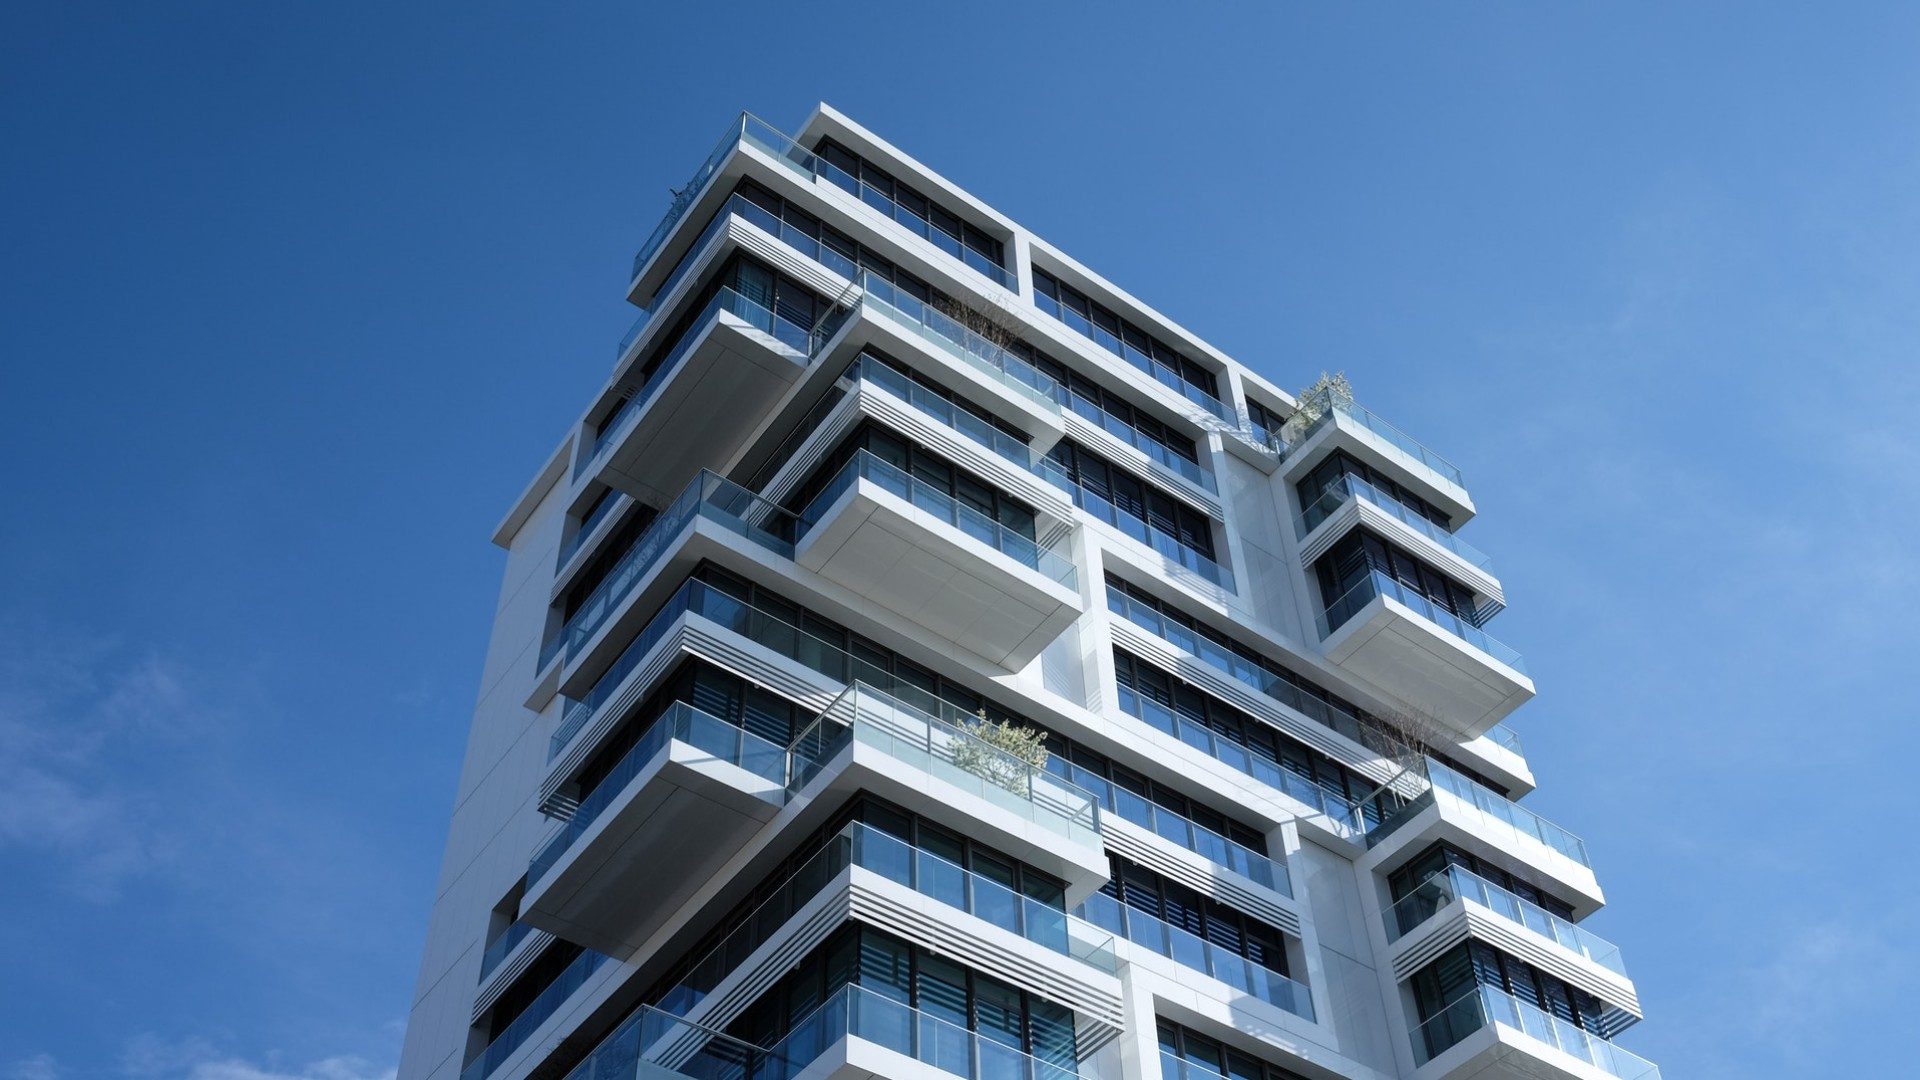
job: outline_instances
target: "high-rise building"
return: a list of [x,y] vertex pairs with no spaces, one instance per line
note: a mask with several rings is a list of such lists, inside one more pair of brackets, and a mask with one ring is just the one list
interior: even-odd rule
[[402,1080],[765,1078],[1540,1078],[1640,1080],[1658,1070],[1613,1041],[1641,1012],[1617,949],[1579,924],[1604,901],[1582,839],[1520,805],[1534,781],[1506,717],[1535,693],[1520,656],[1484,629],[1505,600],[1489,559],[1456,533],[1475,511],[1459,469],[1325,379],[1297,400],[833,109],[821,105],[794,137],[743,115],[697,168],[635,257],[627,298],[641,309],[606,382],[496,530],[507,564],[400,1072]]

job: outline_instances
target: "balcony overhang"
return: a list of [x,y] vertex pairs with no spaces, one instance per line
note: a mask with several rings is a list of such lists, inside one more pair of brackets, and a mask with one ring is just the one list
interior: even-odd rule
[[[1413,1072],[1413,1080],[1623,1080],[1619,1075],[1575,1056],[1547,1042],[1502,1023],[1487,1023]],[[1658,1070],[1632,1080],[1660,1080]]]
[[1343,413],[1335,411],[1303,443],[1287,449],[1275,478],[1280,484],[1291,485],[1297,483],[1316,465],[1338,449],[1379,469],[1403,483],[1449,516],[1451,526],[1456,529],[1474,516],[1476,510],[1466,490],[1449,478],[1410,459],[1385,439]]
[[1443,792],[1434,791],[1425,805],[1404,820],[1390,823],[1370,836],[1371,847],[1356,863],[1363,872],[1384,873],[1436,842],[1445,841],[1478,855],[1570,904],[1576,921],[1591,914],[1606,902],[1592,869],[1506,824],[1494,820]]
[[897,315],[874,301],[859,304],[820,361],[838,372],[867,346],[924,372],[966,398],[988,408],[1027,435],[1036,453],[1043,453],[1062,437],[1066,425],[1058,405],[1023,387],[1018,389],[985,361],[960,355],[963,350],[902,315]]
[[1075,839],[1014,813],[997,801],[944,779],[939,773],[912,763],[857,738],[793,796],[810,804],[836,806],[862,792],[875,794],[946,827],[983,840],[1011,856],[1065,881],[1069,910],[1100,889],[1109,876],[1110,864],[1098,835]]
[[693,345],[654,378],[662,381],[646,402],[634,406],[642,411],[592,465],[601,481],[657,506],[675,496],[705,465],[731,458],[752,433],[747,422],[774,406],[807,367],[808,356],[724,309],[688,332],[697,335]]
[[1322,653],[1328,662],[1394,699],[1418,703],[1467,739],[1481,735],[1535,695],[1532,679],[1437,625],[1390,597],[1377,595],[1321,642]]
[[1314,527],[1300,542],[1300,566],[1311,573],[1314,563],[1337,541],[1355,528],[1364,527],[1419,556],[1474,592],[1477,605],[1495,612],[1507,605],[1503,586],[1491,573],[1361,497],[1350,495],[1337,509]]
[[940,638],[1014,671],[1023,668],[1080,616],[1085,607],[1078,589],[1051,579],[863,477],[852,482],[796,544],[795,561],[901,615],[911,617]]
[[532,887],[522,906],[522,917],[538,928],[616,958],[626,959],[758,830],[778,813],[784,798],[784,787],[686,742],[671,740]]
[[1608,1030],[1617,1032],[1644,1017],[1632,980],[1549,938],[1466,899],[1456,896],[1390,946],[1389,964],[1396,978],[1404,981],[1437,956],[1467,938],[1482,941],[1587,991],[1609,1006]]

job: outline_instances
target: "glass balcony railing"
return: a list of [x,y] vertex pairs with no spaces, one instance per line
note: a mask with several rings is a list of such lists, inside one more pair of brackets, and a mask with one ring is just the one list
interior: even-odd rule
[[1503,723],[1495,725],[1484,733],[1486,738],[1517,755],[1523,755],[1522,744],[1518,733]]
[[1128,685],[1118,687],[1121,710],[1156,729],[1301,802],[1328,818],[1336,829],[1351,836],[1367,832],[1380,817],[1383,809],[1375,803],[1351,800],[1234,741],[1219,736],[1207,728],[1182,717],[1170,707],[1138,693]]
[[1090,896],[1078,913],[1091,924],[1231,986],[1235,989],[1312,1022],[1316,1017],[1309,988],[1285,975],[1111,897],[1103,892]]
[[1367,843],[1372,847],[1428,806],[1444,799],[1453,808],[1475,815],[1495,826],[1503,826],[1540,842],[1583,866],[1592,867],[1585,842],[1576,835],[1475,782],[1429,757],[1421,768],[1429,785],[1428,790],[1389,815],[1387,819],[1369,833]]
[[643,308],[636,316],[618,342],[616,353],[616,360],[624,357],[629,349],[642,333],[651,320],[652,310]]
[[783,556],[792,557],[790,534],[792,516],[760,497],[712,473],[703,471],[635,540],[607,576],[569,620],[563,632],[570,658],[594,635],[686,527],[696,518],[712,521]]
[[1078,580],[1073,560],[998,522],[946,493],[867,452],[861,449],[800,514],[802,532],[812,529],[835,501],[859,480],[866,480],[923,511],[950,524],[973,539],[1057,583],[1073,588]]
[[789,136],[751,114],[741,114],[670,205],[668,211],[635,255],[631,277],[638,277],[738,144],[745,141],[807,178],[832,183],[1005,289],[1018,289],[1014,274],[868,183],[864,183],[794,142]]
[[847,378],[878,388],[898,400],[908,403],[917,410],[1027,472],[1035,471],[1031,450],[1024,439],[997,427],[887,364],[863,354],[848,369]]
[[1098,403],[1072,393],[1066,395],[1066,406],[1077,416],[1145,455],[1148,460],[1203,491],[1218,495],[1220,490],[1211,473],[1171,450],[1164,444],[1149,438],[1137,428],[1102,408]]
[[900,323],[937,348],[971,366],[1050,411],[1058,412],[1061,393],[1059,384],[1018,355],[994,343],[953,316],[895,287],[892,283],[862,271],[859,282],[862,288],[861,303]]
[[1491,559],[1485,554],[1369,482],[1349,474],[1342,477],[1328,488],[1295,519],[1297,536],[1303,539],[1317,526],[1351,498],[1367,502],[1479,569],[1491,572]]
[[1384,919],[1389,940],[1398,940],[1457,898],[1466,900],[1536,933],[1624,977],[1626,973],[1619,948],[1604,939],[1494,883],[1455,865],[1432,874],[1391,908]]
[[586,518],[582,519],[572,536],[561,546],[556,569],[564,568],[585,541],[592,536],[596,528],[615,510],[626,503],[628,497],[618,493],[613,493],[602,499]]
[[1246,846],[1056,755],[1049,758],[1047,768],[1094,795],[1107,814],[1117,816],[1243,877],[1288,896],[1293,896],[1289,874],[1284,864],[1277,863],[1262,852]]
[[689,969],[688,974],[657,1003],[668,1012],[683,1013],[694,1009],[838,875],[853,865],[866,869],[957,910],[971,914],[1055,952],[1075,958],[1111,975],[1118,969],[1111,935],[1054,907],[1026,897],[858,821],[849,824],[775,888],[768,897]]
[[722,288],[691,323],[671,350],[654,369],[636,394],[622,401],[613,413],[601,423],[590,452],[577,457],[573,475],[576,479],[625,433],[691,352],[694,346],[723,311],[772,336],[791,349],[809,357],[814,353],[816,328],[792,322],[730,288]]
[[978,738],[963,727],[949,723],[875,687],[855,681],[798,736],[790,749],[794,755],[790,787],[800,789],[845,748],[856,743],[869,746],[1074,842],[1095,846],[1101,844],[1098,805],[1089,793]]
[[1479,814],[1533,838],[1584,866],[1591,866],[1588,849],[1580,837],[1429,758],[1425,767],[1434,790],[1440,798],[1452,799]]
[[478,979],[483,983],[496,967],[523,941],[527,938],[534,928],[523,920],[516,920],[505,929],[493,942],[489,943],[483,954]]
[[590,950],[584,950],[543,990],[472,1060],[461,1071],[460,1080],[483,1080],[508,1059],[515,1052],[582,987],[608,958]]
[[1656,1065],[1574,1024],[1493,987],[1482,985],[1455,1000],[1413,1031],[1412,1042],[1417,1065],[1423,1065],[1489,1024],[1499,1024],[1545,1043],[1620,1080],[1657,1080],[1661,1073]]
[[963,911],[1054,952],[1071,956],[1111,975],[1117,968],[1112,936],[1040,900],[1021,895],[1010,888],[870,826],[854,822],[836,839],[848,864],[866,869],[959,911]]
[[1122,359],[1188,401],[1199,406],[1211,415],[1238,430],[1241,422],[1234,411],[1218,398],[1183,378],[1177,370],[1095,325],[1089,318],[1043,293],[1036,291],[1033,299],[1037,308]]
[[1431,624],[1464,642],[1523,676],[1528,673],[1521,655],[1464,617],[1440,607],[1426,597],[1379,570],[1369,570],[1367,574],[1326,606],[1317,619],[1320,636],[1325,639],[1379,596],[1386,596],[1400,603]]
[[1236,591],[1235,577],[1230,570],[1166,533],[1152,526],[1145,520],[1104,497],[1075,482],[1050,459],[1047,464],[1054,467],[1042,469],[1042,476],[1067,493],[1079,508],[1098,520],[1104,521],[1130,538],[1153,549],[1156,553],[1211,583],[1229,591]]
[[652,1007],[642,1007],[611,1033],[565,1076],[565,1080],[666,1080],[669,1076],[693,1080],[758,1080],[765,1077],[783,1077],[792,1073],[768,1051]]
[[[787,1071],[777,1074],[762,1072],[750,1080],[793,1080],[827,1050],[849,1038],[872,1043],[916,1060],[938,1072],[971,1080],[1082,1080],[1081,1066],[1076,1062],[1074,1033],[1069,1024],[1047,1034],[1047,1046],[1038,1057],[1019,1049],[1017,1035],[970,1030],[922,1011],[863,985],[849,984],[833,992],[816,1010],[798,1022],[771,1052]],[[1091,1070],[1084,1076],[1102,1075]]]
[[[572,655],[592,637],[695,519],[711,522],[785,558],[792,558],[794,517],[766,499],[715,474],[703,471],[640,535],[568,623],[559,638]],[[567,702],[560,725],[550,739],[549,760],[558,755],[655,643],[646,639],[655,626],[663,633],[666,625],[657,616],[601,676],[585,697]]]
[[1334,400],[1329,393],[1301,402],[1301,409],[1283,425],[1272,447],[1283,458],[1337,416],[1371,433],[1393,455],[1407,465],[1427,471],[1455,486],[1464,487],[1464,481],[1459,469],[1448,461],[1370,410],[1351,402]]
[[591,695],[595,703],[571,715],[551,745],[555,753],[573,739],[591,711],[618,687],[620,664],[637,663],[684,613],[694,615],[844,685],[863,683],[954,728],[974,722],[975,712],[934,696],[918,686],[830,642],[701,581],[691,579],[664,603]]
[[[1110,611],[1241,683],[1376,752],[1391,755],[1400,753],[1404,748],[1385,739],[1376,728],[1346,708],[1310,694],[1288,680],[1210,638],[1164,616],[1157,609],[1110,585],[1106,591]],[[1523,754],[1520,736],[1505,724],[1497,724],[1485,733],[1487,738],[1516,754]]]
[[532,859],[528,871],[528,882],[539,882],[577,840],[589,830],[599,817],[673,742],[685,743],[717,760],[733,764],[775,785],[784,785],[786,777],[786,749],[682,702],[674,702],[646,731],[637,743],[579,802],[571,817]]

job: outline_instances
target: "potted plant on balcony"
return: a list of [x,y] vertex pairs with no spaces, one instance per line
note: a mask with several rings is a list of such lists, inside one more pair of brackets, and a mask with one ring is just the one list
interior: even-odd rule
[[1313,425],[1330,412],[1338,408],[1348,408],[1354,404],[1353,390],[1349,381],[1343,372],[1328,373],[1323,371],[1316,381],[1296,395],[1297,410],[1283,425],[1281,433],[1283,445],[1294,445]]
[[955,741],[952,754],[955,765],[1009,791],[1025,794],[1032,771],[1044,768],[1049,758],[1049,752],[1045,747],[1045,733],[1033,728],[1004,721],[989,720],[983,708],[973,718],[958,725],[957,730],[965,737]]

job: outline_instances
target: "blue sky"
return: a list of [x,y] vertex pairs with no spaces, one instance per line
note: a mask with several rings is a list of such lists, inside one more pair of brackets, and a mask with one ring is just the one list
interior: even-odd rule
[[0,12],[0,566],[0,1079],[365,1080],[396,1061],[502,558],[486,536],[611,365],[628,257],[734,112],[746,107],[789,129],[824,98],[1287,387],[1345,369],[1365,402],[1460,463],[1484,515],[1465,536],[1494,557],[1513,604],[1493,630],[1525,653],[1543,693],[1515,718],[1542,786],[1528,804],[1589,839],[1612,905],[1588,924],[1621,944],[1651,1018],[1625,1040],[1677,1077],[1893,1076],[1911,1071],[1913,837],[1915,535],[1920,535],[1920,11],[1870,5],[1255,5],[787,6],[86,4],[19,1]]

